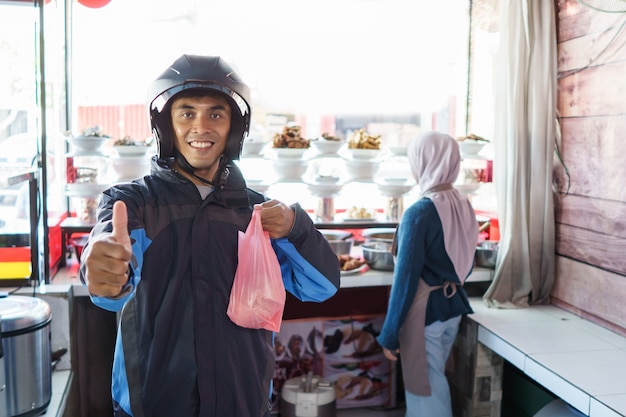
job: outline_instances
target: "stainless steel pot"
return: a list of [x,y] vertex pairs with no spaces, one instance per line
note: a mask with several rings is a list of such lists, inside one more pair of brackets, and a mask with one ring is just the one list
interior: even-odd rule
[[0,417],[29,416],[36,416],[41,414],[49,405],[51,398],[51,336],[50,332],[51,312],[49,305],[43,300],[35,297],[17,296],[7,296],[0,299],[0,327],[1,335],[0,370]]
[[319,231],[327,239],[329,243],[334,252],[338,255],[345,254],[350,254],[353,244],[352,233],[340,230],[330,229],[324,229]]
[[496,261],[497,259],[499,242],[495,241],[483,241],[477,246],[475,254],[475,265],[479,267],[494,269],[496,265]]
[[368,228],[362,230],[361,234],[364,239],[366,243],[376,241],[392,243],[393,241],[396,230],[396,228]]
[[366,243],[362,244],[363,257],[364,259],[371,269],[387,271],[393,271],[395,264],[393,256],[391,252],[392,243],[383,241],[374,241]]

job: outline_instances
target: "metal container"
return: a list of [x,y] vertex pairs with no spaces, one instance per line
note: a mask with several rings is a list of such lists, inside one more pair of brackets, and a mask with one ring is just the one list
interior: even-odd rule
[[498,251],[498,241],[483,241],[477,246],[475,254],[475,265],[479,267],[494,269],[496,264],[497,257]]
[[394,236],[397,228],[368,228],[362,230],[361,234],[367,244],[369,242],[379,241],[391,243],[393,242]]
[[51,399],[51,336],[50,332],[51,312],[49,305],[43,300],[39,298],[22,296],[7,296],[0,299],[0,324],[2,345],[0,355],[0,417],[29,416],[39,416],[48,406]]
[[401,220],[404,209],[404,198],[401,196],[397,197],[390,197],[389,196],[385,213],[389,221],[397,222]]
[[352,233],[344,231],[331,229],[324,229],[319,231],[328,241],[330,245],[333,250],[337,255],[346,254],[350,254],[353,244]]
[[334,197],[319,197],[318,208],[315,214],[322,222],[331,222],[334,220],[335,212]]
[[376,270],[393,271],[395,263],[394,258],[391,252],[392,243],[381,241],[366,242],[362,245],[363,257],[370,268]]
[[284,385],[281,391],[281,416],[286,417],[336,417],[336,395],[333,383],[309,372],[309,374],[287,380]]

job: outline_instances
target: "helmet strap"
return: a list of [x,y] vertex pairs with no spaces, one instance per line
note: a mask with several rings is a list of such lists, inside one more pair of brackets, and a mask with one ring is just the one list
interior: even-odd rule
[[[191,175],[203,183],[215,188],[219,185],[223,184],[227,179],[230,173],[229,169],[226,166],[227,162],[227,158],[222,155],[220,158],[218,170],[215,177],[213,181],[210,181],[195,174],[196,168],[191,165],[177,149],[174,149],[174,155],[176,163],[182,170]],[[215,178],[220,178],[218,183],[215,182]]]

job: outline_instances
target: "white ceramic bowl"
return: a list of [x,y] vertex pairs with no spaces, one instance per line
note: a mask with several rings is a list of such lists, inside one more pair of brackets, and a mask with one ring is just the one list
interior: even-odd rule
[[95,152],[99,151],[102,147],[110,138],[109,136],[79,136],[75,137],[72,137],[68,139],[74,150],[80,152]]
[[338,141],[329,140],[322,138],[318,138],[317,140],[313,140],[310,142],[312,147],[316,150],[321,154],[336,154],[346,142],[338,140]]
[[407,147],[405,146],[389,146],[388,148],[390,153],[395,156],[406,156],[407,154]]
[[260,156],[263,150],[269,143],[264,141],[258,140],[251,140],[249,139],[244,141],[242,151],[242,155],[247,156]]
[[378,161],[366,160],[346,160],[344,161],[349,177],[354,180],[358,179],[361,180],[371,180],[375,175],[378,171],[380,167],[380,163]]
[[307,170],[307,164],[305,160],[301,159],[289,158],[284,159],[280,159],[274,160],[273,167],[276,174],[279,180],[300,180],[302,176]]
[[272,148],[278,159],[302,159],[306,152],[311,148]]
[[137,179],[149,174],[150,172],[150,159],[145,156],[121,156],[110,158],[110,165],[115,173],[118,181],[127,181]]
[[308,183],[307,187],[311,194],[318,197],[325,197],[327,198],[335,196],[342,190],[343,184],[339,183]]
[[477,156],[486,144],[486,142],[469,139],[467,139],[458,142],[460,152],[463,157]]
[[373,160],[379,157],[383,152],[379,149],[374,149],[352,148],[345,148],[345,152],[351,159],[356,160]]
[[246,181],[247,187],[253,190],[261,193],[265,193],[269,188],[272,184],[263,180],[257,179],[246,179]]
[[108,186],[107,184],[89,183],[67,183],[66,186],[66,194],[71,197],[79,197],[83,198],[94,197],[99,197],[100,195]]
[[340,181],[340,177],[334,176],[318,175],[313,178],[313,182],[315,183],[326,184],[335,184],[339,182]]
[[408,179],[413,180],[412,178],[398,177],[384,177],[379,180],[376,181],[381,184],[396,185],[402,185],[406,183],[407,183]]
[[400,197],[412,190],[416,185],[415,183],[406,182],[400,183],[388,183],[376,181],[377,186],[380,192],[384,195],[388,197]]
[[118,156],[139,156],[146,155],[151,148],[150,146],[146,145],[114,145],[113,147]]

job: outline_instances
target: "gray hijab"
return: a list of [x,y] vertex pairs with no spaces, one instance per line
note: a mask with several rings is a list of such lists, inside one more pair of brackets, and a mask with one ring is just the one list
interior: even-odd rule
[[407,151],[411,171],[421,190],[421,197],[426,197],[432,200],[436,208],[442,224],[444,236],[445,249],[454,266],[460,281],[462,284],[472,269],[478,237],[478,225],[473,207],[467,198],[452,186],[460,172],[461,158],[458,143],[453,138],[446,134],[438,132],[425,132],[410,142]]

